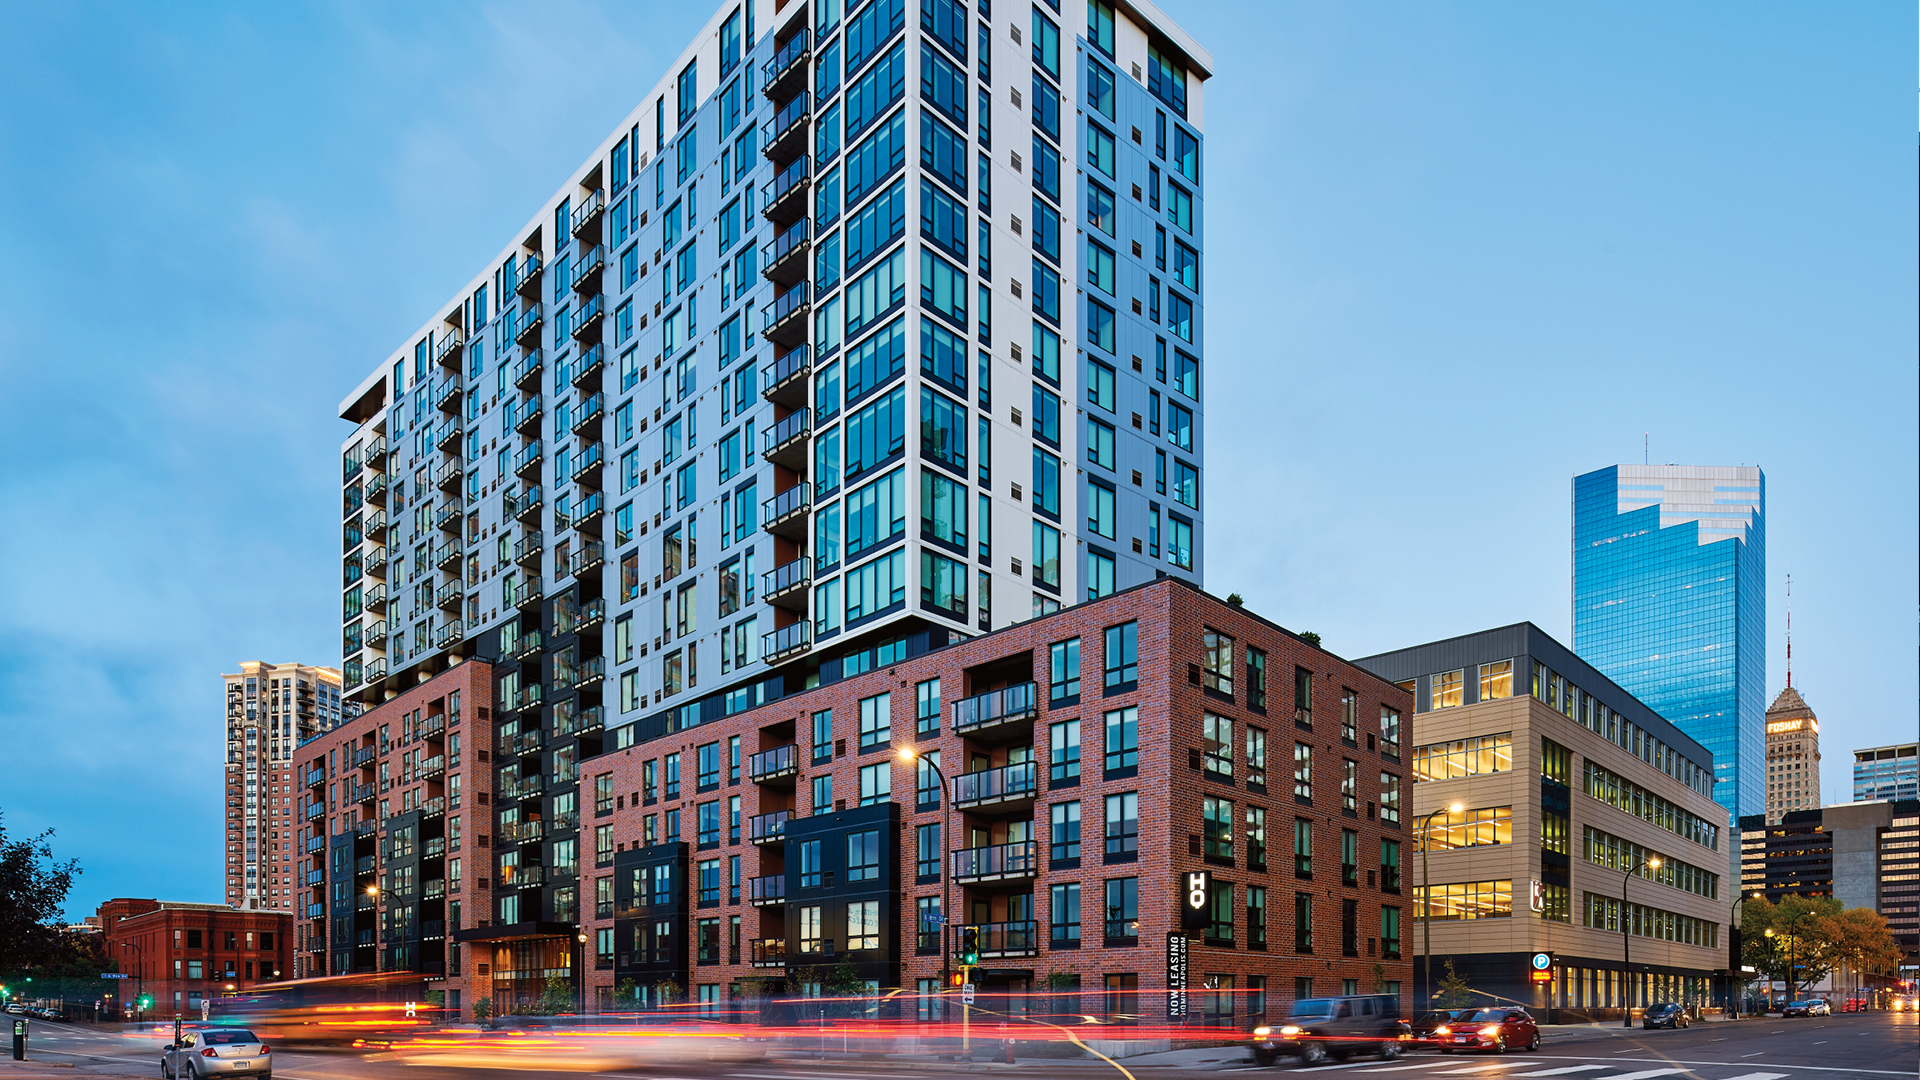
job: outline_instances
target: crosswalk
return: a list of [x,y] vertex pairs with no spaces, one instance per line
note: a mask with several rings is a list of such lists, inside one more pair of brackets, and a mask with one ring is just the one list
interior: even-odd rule
[[[1528,1054],[1521,1057],[1501,1057],[1465,1064],[1457,1057],[1426,1057],[1395,1063],[1358,1062],[1291,1070],[1297,1072],[1341,1071],[1354,1078],[1393,1073],[1381,1080],[1424,1080],[1428,1078],[1472,1078],[1476,1080],[1652,1080],[1671,1077],[1677,1080],[1815,1080],[1826,1068],[1789,1066],[1794,1072],[1752,1071],[1752,1064],[1735,1061],[1723,1063],[1628,1058],[1563,1065],[1552,1064],[1553,1056]],[[1878,1072],[1874,1070],[1837,1069],[1832,1072]]]

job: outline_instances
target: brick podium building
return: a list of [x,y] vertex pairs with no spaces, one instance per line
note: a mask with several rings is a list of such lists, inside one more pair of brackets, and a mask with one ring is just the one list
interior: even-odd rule
[[104,940],[106,970],[128,973],[132,978],[112,981],[117,998],[103,1006],[109,1016],[131,1011],[139,994],[151,994],[154,1005],[146,1016],[157,1019],[200,1018],[202,1001],[278,979],[291,970],[291,917],[288,913],[238,909],[224,905],[161,902],[153,899],[115,898],[99,906],[96,917]]

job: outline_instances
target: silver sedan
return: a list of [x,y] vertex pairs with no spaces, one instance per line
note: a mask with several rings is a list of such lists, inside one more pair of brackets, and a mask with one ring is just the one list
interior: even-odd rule
[[161,1062],[161,1074],[168,1080],[197,1080],[204,1077],[256,1076],[266,1078],[272,1076],[271,1050],[252,1031],[236,1028],[211,1028],[184,1032],[179,1042],[166,1044]]

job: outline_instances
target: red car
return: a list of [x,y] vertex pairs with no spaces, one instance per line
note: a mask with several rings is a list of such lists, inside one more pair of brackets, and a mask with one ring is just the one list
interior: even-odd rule
[[1512,1048],[1522,1048],[1536,1052],[1540,1046],[1540,1036],[1536,1022],[1525,1009],[1516,1007],[1481,1008],[1463,1014],[1452,1022],[1434,1029],[1432,1042],[1444,1052],[1488,1050],[1503,1053]]

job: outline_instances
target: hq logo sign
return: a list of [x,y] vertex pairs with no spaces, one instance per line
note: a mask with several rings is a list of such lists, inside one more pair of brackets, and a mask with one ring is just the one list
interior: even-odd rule
[[1178,905],[1181,915],[1181,928],[1187,930],[1206,930],[1209,925],[1209,905],[1212,892],[1211,872],[1203,870],[1177,874],[1176,888]]

